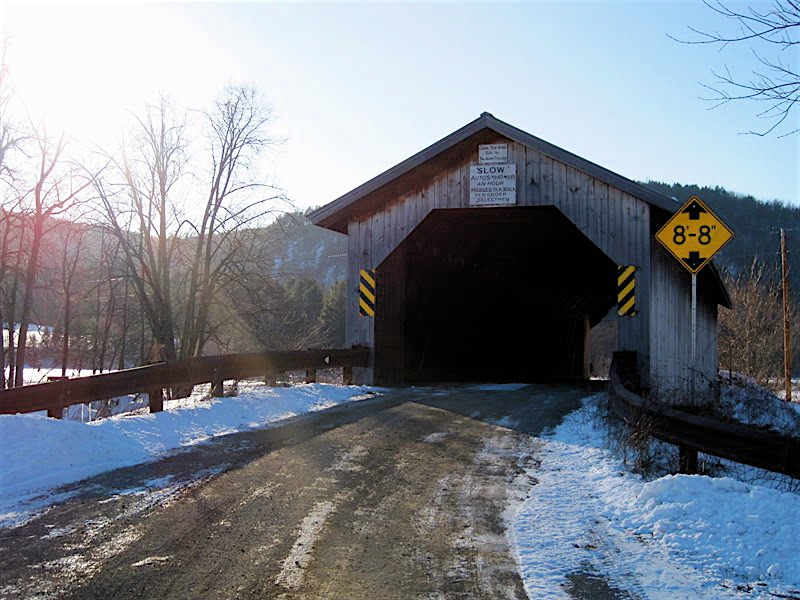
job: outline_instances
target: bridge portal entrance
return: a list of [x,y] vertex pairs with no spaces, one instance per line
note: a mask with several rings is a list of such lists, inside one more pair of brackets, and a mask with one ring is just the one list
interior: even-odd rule
[[585,377],[588,328],[600,321],[615,303],[616,265],[554,206],[445,210],[433,210],[377,268],[377,293],[375,331],[375,380],[388,385],[442,381],[550,381]]

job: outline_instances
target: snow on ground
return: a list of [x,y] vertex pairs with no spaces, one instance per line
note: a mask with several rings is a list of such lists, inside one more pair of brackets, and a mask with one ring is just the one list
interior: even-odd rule
[[[49,382],[48,377],[55,376],[61,376],[61,367],[34,367],[26,366],[23,372],[23,377],[24,385],[30,385]],[[71,378],[89,376],[93,374],[91,369],[73,369],[71,368],[66,370],[66,375]],[[6,370],[6,376],[8,376],[8,370]]]
[[199,404],[153,414],[120,415],[90,423],[68,420],[59,420],[36,414],[0,415],[0,526],[16,521],[19,506],[44,492],[109,470],[155,460],[172,451],[194,445],[218,436],[239,431],[265,427],[277,421],[307,412],[321,410],[344,402],[362,399],[378,392],[377,388],[323,384],[309,384],[283,388],[271,388],[263,386],[248,390],[237,397],[215,398]]
[[769,429],[782,433],[796,436],[800,436],[800,403],[794,402],[789,403],[785,401],[785,390],[778,395],[763,387],[758,385],[756,381],[741,374],[722,371],[720,375],[721,387],[719,411],[742,423]]
[[[43,335],[46,333],[52,335],[54,331],[54,327],[37,324],[29,324],[27,338],[30,343],[41,343]],[[10,336],[10,331],[7,325],[6,327],[0,328],[3,336],[4,347],[8,347]],[[18,322],[14,326],[15,336],[18,338],[21,326]]]
[[474,387],[479,390],[484,391],[516,391],[525,388],[530,384],[507,383],[505,384],[483,384],[475,386]]
[[510,536],[515,546],[529,598],[568,598],[567,590],[586,580],[604,579],[611,588],[650,599],[764,597],[798,597],[800,593],[800,496],[725,478],[671,474],[648,482],[628,472],[620,460],[607,449],[605,429],[597,417],[598,406],[607,399],[603,393],[584,400],[584,407],[566,418],[563,424],[543,438],[538,458],[542,464],[531,468],[527,475],[539,481],[511,519]]

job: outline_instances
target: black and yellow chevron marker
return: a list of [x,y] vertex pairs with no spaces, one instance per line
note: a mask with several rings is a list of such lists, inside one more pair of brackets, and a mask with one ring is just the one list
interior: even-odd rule
[[375,292],[376,288],[375,279],[375,269],[366,270],[362,269],[360,272],[359,295],[359,311],[362,316],[375,317]]
[[632,265],[620,265],[618,269],[618,316],[636,316],[635,275],[636,267]]

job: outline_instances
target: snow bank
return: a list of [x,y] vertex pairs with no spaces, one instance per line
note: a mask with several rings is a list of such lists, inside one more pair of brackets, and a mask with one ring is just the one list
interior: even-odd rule
[[695,475],[677,475],[664,477],[642,485],[631,506],[616,506],[614,512],[620,525],[637,535],[654,538],[674,552],[711,571],[719,571],[721,575],[745,581],[781,580],[793,587],[800,587],[800,496],[744,483],[728,478],[712,478]]
[[719,598],[794,593],[800,588],[800,496],[725,478],[679,475],[669,475],[648,482],[630,472],[606,447],[606,431],[595,416],[604,394],[584,400],[584,408],[572,414],[545,439],[538,455],[541,465],[528,471],[538,482],[512,519],[510,536],[516,548],[528,595],[532,598],[566,598],[572,576],[602,576],[611,587],[647,598]]
[[310,384],[284,388],[260,387],[233,398],[215,398],[198,406],[153,414],[122,415],[90,423],[53,419],[38,415],[0,415],[0,524],[6,511],[36,494],[109,470],[157,459],[170,451],[202,442],[213,437],[244,430],[264,427],[276,421],[311,411],[321,410],[344,402],[359,399],[375,392],[374,388],[320,384]]
[[788,403],[784,399],[761,386],[754,380],[737,373],[723,371],[720,375],[721,389],[719,410],[723,414],[745,424],[760,427],[785,434],[800,437],[800,403],[794,402]]

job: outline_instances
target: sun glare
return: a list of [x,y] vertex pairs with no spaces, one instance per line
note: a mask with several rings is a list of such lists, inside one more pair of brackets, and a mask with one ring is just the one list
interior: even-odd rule
[[224,82],[217,74],[233,75],[235,62],[226,60],[225,52],[210,42],[213,38],[191,28],[191,22],[178,18],[168,7],[152,5],[83,5],[79,7],[8,4],[0,9],[1,34],[10,41],[7,60],[12,80],[18,96],[33,119],[45,118],[49,129],[66,130],[72,137],[103,143],[118,136],[127,111],[139,109],[162,92],[171,96],[181,105],[202,106]]

